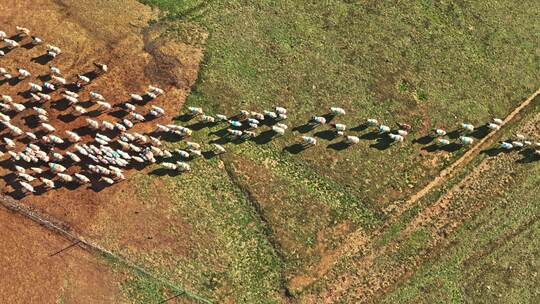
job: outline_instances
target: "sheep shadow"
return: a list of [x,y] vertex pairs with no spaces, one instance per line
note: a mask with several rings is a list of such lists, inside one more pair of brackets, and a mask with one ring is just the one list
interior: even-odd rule
[[48,74],[45,74],[37,76],[37,80],[38,79],[43,82],[50,81],[52,79],[50,75]]
[[24,90],[26,91],[18,92],[17,95],[27,99],[32,97],[31,93],[33,92],[30,90]]
[[42,54],[42,55],[35,57],[31,58],[31,61],[38,64],[42,65],[46,65],[55,58],[47,54]]
[[307,149],[308,146],[298,143],[291,145],[284,148],[283,151],[283,152],[287,152],[291,154],[298,154]]
[[181,115],[180,115],[174,118],[174,120],[181,121],[181,122],[185,122],[189,121],[194,118],[194,116],[189,114],[183,114]]
[[27,50],[33,49],[36,45],[33,43],[31,42],[29,42],[21,46],[23,48]]
[[490,131],[491,131],[487,125],[483,125],[483,126],[477,128],[472,132],[468,135],[470,136],[477,139],[481,139],[488,135]]
[[327,124],[331,122],[331,121],[337,116],[331,113],[328,113],[321,116],[324,118],[325,118]]
[[377,131],[371,131],[371,132],[364,134],[360,136],[360,139],[365,140],[376,140],[382,138],[384,134],[382,134]]
[[12,35],[9,39],[11,40],[15,40],[13,41],[19,42],[23,40],[25,36],[24,36],[20,34],[14,34],[16,35]]
[[307,133],[313,130],[313,129],[317,126],[309,122],[303,125],[299,126],[293,128],[292,131],[296,131],[300,133]]
[[350,131],[360,132],[365,130],[369,127],[368,126],[366,123],[362,123],[355,127],[350,129]]
[[51,103],[51,108],[55,109],[59,111],[64,111],[69,108],[70,104],[70,103],[66,98],[62,98],[60,99],[55,101]]
[[446,134],[446,136],[450,139],[456,139],[460,137],[461,135],[461,131],[459,129],[455,129],[457,130],[454,130]]
[[374,148],[382,151],[387,149],[394,143],[392,139],[389,138],[391,137],[386,136],[378,138],[376,143],[370,145],[371,148]]
[[217,156],[217,154],[213,151],[206,151],[202,152],[203,157],[206,159],[211,159]]
[[338,137],[337,133],[333,130],[323,130],[325,131],[321,131],[314,133],[315,138],[316,137],[330,141],[331,141],[337,138]]
[[58,115],[58,117],[57,118],[62,121],[62,122],[67,123],[74,121],[77,117],[71,113],[66,113],[68,114],[64,114]]
[[496,147],[488,149],[482,151],[481,153],[486,155],[490,157],[494,157],[497,156],[502,153],[508,153],[509,151],[510,150],[499,148],[500,147]]
[[0,48],[0,51],[4,52],[5,55],[9,54],[9,53],[14,50],[8,46],[4,46],[6,47]]
[[227,129],[229,128],[223,128],[221,129],[216,131],[210,132],[209,131],[209,135],[214,135],[219,137],[223,137],[227,135],[228,134]]
[[33,129],[37,128],[39,126],[39,122],[38,118],[34,115],[28,115],[22,118],[24,123],[24,124],[30,128]]
[[118,110],[113,111],[109,113],[109,115],[119,119],[123,119],[128,113],[128,112],[122,109],[118,109]]
[[334,143],[327,145],[327,149],[328,148],[338,151],[344,150],[350,147],[352,145],[344,141],[339,141],[341,142]]
[[211,125],[207,123],[201,121],[187,126],[186,127],[194,131],[198,131],[206,127],[211,127]]
[[432,142],[435,138],[435,137],[431,135],[427,135],[413,140],[412,142],[415,144],[426,145]]
[[254,142],[258,145],[263,145],[269,143],[273,139],[276,134],[275,132],[271,130],[267,130],[267,131],[262,132],[258,135],[250,140]]
[[535,154],[535,151],[532,149],[526,149],[519,152],[519,154],[523,157],[515,162],[521,164],[523,164],[532,163],[537,161],[540,160],[540,156]]
[[15,86],[19,84],[21,82],[23,82],[21,81],[23,80],[18,77],[14,77],[8,80],[8,84],[11,86]]
[[177,170],[175,170],[164,168],[158,168],[153,170],[148,174],[162,177],[165,176],[175,177],[181,174],[182,173]]
[[87,126],[82,126],[72,130],[74,132],[80,136],[90,135],[94,133],[95,131],[89,127]]

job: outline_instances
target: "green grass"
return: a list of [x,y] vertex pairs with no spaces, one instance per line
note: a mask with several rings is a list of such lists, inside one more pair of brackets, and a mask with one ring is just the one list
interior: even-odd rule
[[386,303],[431,303],[435,302],[444,303],[482,302],[489,303],[536,303],[540,297],[539,280],[537,276],[539,259],[538,250],[540,243],[537,236],[540,231],[540,227],[538,219],[540,196],[537,177],[540,172],[536,166],[524,178],[517,181],[514,188],[501,198],[491,203],[473,218],[465,223],[451,238],[452,246],[438,257],[422,266],[416,274],[386,298]]
[[[518,5],[511,1],[483,2],[403,1],[395,2],[373,1],[210,1],[142,0],[163,10],[162,19],[180,21],[169,33],[188,40],[191,24],[198,24],[209,32],[199,79],[187,101],[187,106],[201,106],[210,114],[222,113],[233,114],[242,109],[261,111],[275,105],[286,106],[290,112],[288,123],[291,128],[303,124],[312,114],[324,114],[330,106],[343,106],[349,113],[338,120],[353,128],[372,116],[392,126],[396,122],[409,122],[416,129],[412,136],[422,136],[432,127],[444,127],[452,131],[460,122],[469,121],[478,125],[495,116],[501,117],[536,88],[540,79],[537,72],[540,66],[537,43],[540,26],[535,20],[537,1],[526,1]],[[192,175],[165,179],[167,188],[174,196],[177,216],[191,223],[201,239],[215,238],[215,244],[195,245],[193,256],[175,260],[179,268],[188,265],[191,273],[173,273],[182,281],[192,281],[195,288],[221,299],[232,298],[240,302],[266,298],[275,299],[283,279],[302,272],[321,258],[315,247],[334,248],[344,237],[334,232],[340,224],[348,227],[346,233],[361,228],[368,233],[386,220],[381,210],[391,202],[405,198],[428,181],[461,153],[448,158],[435,155],[419,155],[420,145],[393,146],[382,151],[370,146],[375,141],[362,141],[359,145],[339,152],[327,148],[329,141],[321,140],[318,146],[296,155],[283,152],[283,148],[298,142],[298,133],[291,133],[264,145],[249,143],[228,146],[227,165],[234,164],[240,185],[232,182],[216,160],[196,165]],[[216,127],[195,132],[195,141],[206,142],[217,137],[209,133],[222,127]],[[242,190],[259,195],[255,209]],[[277,194],[264,196],[259,187],[271,189]],[[208,282],[207,274],[220,278],[221,283]],[[364,135],[368,130],[350,132],[355,135]],[[257,168],[255,177],[251,168]],[[272,238],[278,246],[272,246]]]

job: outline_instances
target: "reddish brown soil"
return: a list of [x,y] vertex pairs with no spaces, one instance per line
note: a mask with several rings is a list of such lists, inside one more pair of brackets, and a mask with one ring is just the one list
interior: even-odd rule
[[[133,131],[144,133],[152,132],[156,123],[167,124],[178,114],[196,78],[203,51],[197,46],[167,40],[159,35],[165,30],[161,25],[148,26],[149,22],[156,14],[136,1],[104,0],[31,0],[27,1],[8,0],[0,2],[1,17],[0,28],[10,36],[15,35],[15,25],[28,27],[35,36],[62,49],[62,54],[49,62],[45,62],[45,45],[30,47],[28,36],[19,41],[23,47],[15,48],[0,60],[0,65],[16,75],[16,67],[24,67],[33,76],[17,83],[0,80],[0,93],[12,96],[15,102],[22,103],[31,108],[30,100],[21,94],[28,90],[30,82],[42,84],[40,77],[48,74],[50,64],[59,68],[69,83],[75,81],[76,75],[95,71],[94,61],[108,64],[109,72],[98,76],[79,92],[81,102],[89,100],[89,91],[100,92],[114,107],[108,114],[95,111],[97,104],[86,108],[90,115],[65,117],[71,110],[63,110],[59,89],[51,94],[53,101],[38,105],[49,112],[50,123],[56,128],[55,134],[65,139],[65,130],[77,130],[85,124],[85,118],[115,122],[125,113],[119,110],[118,104],[128,101],[130,93],[144,94],[149,84],[163,88],[167,94],[146,104],[137,105],[137,112],[147,114],[152,103],[163,108],[168,112],[164,117],[136,125]],[[170,220],[169,200],[159,193],[159,180],[152,181],[154,204],[137,201],[135,178],[130,178],[137,171],[133,169],[126,173],[127,180],[109,187],[93,182],[91,186],[65,185],[45,192],[37,181],[32,183],[39,192],[35,195],[22,195],[13,180],[13,163],[4,160],[0,165],[0,188],[3,192],[40,211],[66,224],[67,228],[114,250],[121,248],[128,252],[165,250],[177,255],[187,255],[189,228],[179,220]],[[65,242],[50,235],[42,229],[25,230],[25,220],[1,210],[2,225],[0,261],[7,264],[2,286],[12,289],[8,292],[3,291],[0,296],[42,298],[42,303],[53,303],[60,287],[65,289],[67,300],[72,294],[75,303],[94,303],[89,300],[80,300],[85,294],[78,289],[96,289],[95,294],[101,293],[93,280],[100,276],[99,271],[76,275],[68,271],[77,267],[96,268],[90,257],[85,257],[85,264],[81,265],[61,259],[58,265],[36,259],[36,246],[47,252],[62,248]],[[33,111],[28,109],[15,116],[11,113],[12,123],[24,130],[39,133],[39,127],[31,127],[35,120]],[[15,242],[19,248],[11,253],[5,242]],[[68,174],[80,171],[80,165],[70,164]],[[171,238],[170,230],[182,231],[182,237]],[[22,138],[17,138],[19,152],[24,147]],[[74,151],[73,145],[59,150],[59,152]],[[93,133],[83,136],[83,142],[89,141]],[[32,277],[26,277],[24,272],[31,269]],[[99,303],[113,303],[117,301],[104,300]],[[142,168],[142,174],[148,174],[148,169]],[[7,135],[6,131],[2,129],[1,138]],[[21,302],[32,303],[37,301],[26,300]],[[85,254],[77,250],[79,257]],[[28,257],[20,253],[27,251]],[[80,280],[81,276],[90,276]],[[0,301],[8,303],[17,301]]]
[[120,274],[112,273],[108,267],[89,253],[76,246],[55,255],[51,255],[70,245],[70,242],[61,237],[49,232],[33,222],[16,214],[10,213],[5,208],[0,208],[0,266],[2,270],[0,299],[0,303],[56,303],[59,299],[63,299],[65,303],[117,303],[122,302],[119,283],[122,279]]

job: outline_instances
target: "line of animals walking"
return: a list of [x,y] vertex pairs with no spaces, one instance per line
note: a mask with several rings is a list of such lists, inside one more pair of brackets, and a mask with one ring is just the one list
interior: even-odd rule
[[[0,95],[0,121],[7,131],[3,138],[5,152],[0,151],[0,157],[9,156],[6,161],[16,176],[11,186],[25,195],[31,193],[41,193],[64,184],[73,183],[78,185],[91,184],[97,187],[112,185],[125,179],[124,171],[136,167],[142,167],[158,162],[164,169],[185,172],[191,171],[190,160],[203,156],[203,145],[189,140],[193,130],[187,127],[174,124],[155,124],[153,131],[146,134],[133,131],[135,126],[165,115],[165,110],[155,104],[157,100],[162,100],[166,91],[150,84],[146,91],[130,94],[125,102],[110,103],[106,97],[95,91],[85,92],[85,87],[101,75],[108,72],[109,68],[105,63],[93,62],[95,69],[89,73],[68,77],[57,67],[50,65],[47,81],[28,82],[28,90],[22,94],[27,100],[23,103],[18,103],[9,95]],[[197,119],[199,124],[206,125],[222,123],[226,125],[223,141],[209,142],[209,153],[216,155],[226,152],[224,144],[230,140],[250,140],[262,135],[260,130],[267,126],[265,133],[271,137],[284,135],[289,129],[287,123],[287,109],[276,105],[273,109],[260,112],[242,110],[239,114],[229,117],[223,114],[207,115],[201,107],[189,107],[186,121]],[[329,115],[312,117],[306,124],[308,131],[327,124],[336,137],[342,137],[341,145],[345,148],[360,142],[360,138],[350,134],[347,125],[340,123],[330,123],[333,119],[346,114],[346,110],[340,107],[331,107]],[[369,118],[363,124],[364,128],[371,128],[378,134],[377,139],[397,143],[404,142],[413,128],[407,123],[398,123],[395,130],[373,118]],[[0,58],[8,56],[13,49],[21,47],[21,43],[26,39],[30,48],[44,46],[44,40],[31,34],[30,30],[16,25],[16,33],[10,39],[5,32],[0,31],[0,40],[6,46],[0,50]],[[84,127],[76,130],[66,130],[61,135],[50,121],[52,104],[62,101],[68,104],[61,115],[69,115],[84,120]],[[452,143],[444,129],[436,129],[428,136],[438,148],[454,144],[461,146],[473,145],[474,138],[468,135],[476,129],[470,123],[462,123],[460,136]],[[540,156],[540,142],[533,142],[524,135],[518,134],[514,140],[500,142],[500,149],[508,150],[530,148],[536,156]],[[0,67],[1,84],[14,80],[18,83],[33,78],[33,73],[24,67],[7,68]],[[88,114],[92,112],[106,114],[117,107],[126,113],[123,117],[113,117],[109,120],[91,119]],[[185,148],[171,151],[163,148],[162,139],[172,137],[185,142]],[[25,113],[37,122],[35,128],[15,124],[12,119]],[[314,136],[301,135],[298,144],[301,150],[317,145],[318,141]],[[60,48],[51,44],[46,44],[44,54],[51,61],[63,54]],[[503,120],[495,118],[484,126],[493,131],[499,130],[504,124]],[[83,94],[88,96],[88,101],[82,102]],[[174,157],[179,157],[178,162],[170,161]],[[87,140],[82,139],[88,134]]]

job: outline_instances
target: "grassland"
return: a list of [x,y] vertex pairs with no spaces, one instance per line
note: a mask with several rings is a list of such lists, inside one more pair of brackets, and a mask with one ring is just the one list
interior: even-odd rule
[[[304,124],[312,114],[323,115],[332,105],[343,106],[350,114],[337,120],[357,129],[350,133],[364,139],[358,146],[339,151],[328,147],[338,139],[330,139],[323,129],[307,132],[322,138],[318,146],[298,154],[283,151],[298,141],[298,131],[268,142],[262,140],[227,144],[229,153],[221,159],[198,160],[191,175],[161,177],[175,212],[170,216],[189,223],[192,251],[184,257],[160,254],[141,258],[141,262],[151,265],[184,286],[220,301],[226,300],[248,303],[278,301],[291,278],[309,269],[353,231],[361,229],[368,233],[386,221],[384,209],[391,202],[402,200],[426,183],[459,154],[421,152],[419,144],[385,147],[370,139],[369,131],[358,127],[366,118],[375,117],[388,124],[406,122],[415,126],[412,136],[421,137],[434,127],[444,127],[451,131],[463,120],[479,125],[495,116],[504,116],[514,106],[537,88],[539,81],[540,54],[538,48],[540,25],[534,21],[539,7],[537,1],[526,1],[518,5],[511,1],[484,2],[474,1],[447,2],[441,1],[358,2],[338,1],[197,1],[143,0],[164,12],[160,19],[175,24],[170,33],[189,41],[189,28],[202,27],[210,33],[199,78],[186,106],[201,106],[210,114],[222,113],[233,114],[242,109],[261,111],[277,104],[290,109],[289,122],[292,128]],[[195,132],[194,141],[219,140],[223,126],[218,125]],[[412,254],[422,250],[425,235],[419,232],[409,248]],[[154,183],[141,183],[141,193],[146,193],[144,187]]]

